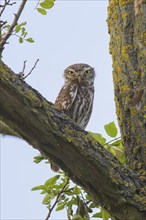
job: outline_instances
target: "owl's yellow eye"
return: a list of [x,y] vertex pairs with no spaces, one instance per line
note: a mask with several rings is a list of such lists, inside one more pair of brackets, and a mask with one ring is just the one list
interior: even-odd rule
[[73,77],[74,73],[73,71],[69,71],[68,73],[71,77],[72,75]]
[[92,74],[91,73],[91,71],[90,70],[86,70],[84,73],[88,75]]

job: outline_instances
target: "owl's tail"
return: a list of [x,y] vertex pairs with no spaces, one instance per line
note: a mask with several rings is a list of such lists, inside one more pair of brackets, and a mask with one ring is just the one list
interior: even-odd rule
[[57,165],[53,162],[50,163],[51,168],[54,172],[58,172],[60,168],[59,167],[58,165]]

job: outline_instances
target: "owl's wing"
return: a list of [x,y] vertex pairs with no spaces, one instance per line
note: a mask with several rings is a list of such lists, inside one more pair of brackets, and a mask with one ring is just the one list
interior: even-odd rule
[[70,110],[76,96],[78,87],[77,86],[76,84],[65,84],[62,88],[55,102],[55,105],[54,103],[55,108],[62,110],[66,113]]

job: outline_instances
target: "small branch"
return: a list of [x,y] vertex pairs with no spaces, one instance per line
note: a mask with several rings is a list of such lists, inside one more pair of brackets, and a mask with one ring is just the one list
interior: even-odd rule
[[40,0],[38,0],[38,1],[37,3],[35,8],[36,10],[40,2]]
[[12,33],[14,28],[17,24],[19,18],[22,12],[27,1],[28,0],[22,0],[21,4],[16,14],[15,15],[14,19],[9,28],[5,36],[1,39],[0,44],[0,50],[3,51],[4,47],[4,46],[6,43],[6,42]]
[[11,0],[5,0],[5,1],[4,5],[0,5],[1,8],[2,6],[2,9],[0,13],[0,17],[1,17],[6,7],[6,6],[10,5],[9,6],[15,5],[13,4],[16,4],[16,2],[10,3]]
[[118,137],[108,142],[104,145],[102,146],[108,145],[110,143],[115,142],[113,141],[118,140],[122,137]]
[[46,216],[45,220],[48,220],[54,208],[58,202],[62,193],[64,193],[64,189],[65,189],[69,182],[69,178],[68,177],[66,182],[59,193],[58,194],[54,203],[50,209],[49,210],[47,217]]
[[[35,68],[39,60],[38,58],[33,67],[28,74],[24,77],[23,76],[23,80],[29,76]],[[22,73],[24,73],[25,67],[25,65],[26,61],[23,62],[25,62],[24,65]]]

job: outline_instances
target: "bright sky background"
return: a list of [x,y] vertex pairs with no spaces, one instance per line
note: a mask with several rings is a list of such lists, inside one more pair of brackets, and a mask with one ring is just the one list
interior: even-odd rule
[[[35,42],[34,44],[27,43],[21,44],[18,43],[18,38],[14,36],[9,40],[9,44],[5,48],[3,55],[3,59],[8,66],[17,73],[22,70],[24,60],[27,60],[26,75],[33,66],[38,57],[40,60],[37,66],[31,75],[26,79],[27,83],[37,90],[46,98],[53,103],[63,83],[63,71],[68,65],[81,62],[86,63],[94,67],[96,72],[95,89],[95,97],[93,113],[86,130],[94,132],[101,133],[105,136],[104,125],[112,121],[116,122],[115,107],[113,94],[112,73],[112,69],[111,58],[108,51],[109,43],[109,38],[106,21],[107,15],[107,9],[108,1],[83,1],[59,0],[55,2],[55,6],[49,10],[47,16],[43,16],[34,9],[38,1],[29,0],[18,23],[27,21],[27,25],[28,37],[34,38]],[[16,138],[6,137],[1,137],[1,220],[8,220],[12,219],[17,220],[41,220],[45,218],[47,214],[47,210],[45,206],[41,204],[43,198],[39,191],[31,192],[31,188],[37,185],[42,184],[51,176],[54,174],[47,165],[42,164],[36,165],[33,161],[33,157],[40,153],[35,150],[24,141]],[[12,21],[13,17],[13,13],[16,13],[19,4],[10,8],[4,15],[4,20]],[[51,219],[66,219],[66,214],[58,212],[53,214]]]

